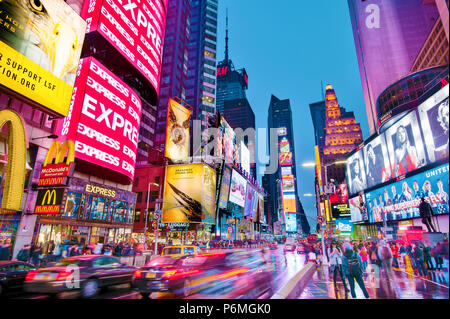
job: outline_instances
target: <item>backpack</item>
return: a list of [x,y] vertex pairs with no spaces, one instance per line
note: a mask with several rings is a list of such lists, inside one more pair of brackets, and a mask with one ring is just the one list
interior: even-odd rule
[[383,260],[385,260],[393,257],[392,254],[391,250],[386,246],[383,246],[381,252],[381,253]]
[[358,277],[362,275],[362,268],[355,252],[354,251],[351,258],[348,258],[348,266],[350,275],[354,277]]

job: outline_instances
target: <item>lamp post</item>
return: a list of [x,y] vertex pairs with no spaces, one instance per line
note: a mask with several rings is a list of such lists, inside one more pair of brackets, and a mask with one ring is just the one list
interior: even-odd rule
[[157,186],[161,186],[157,183],[149,183],[148,186],[147,198],[146,209],[145,218],[144,235],[144,250],[147,250],[147,240],[146,236],[147,230],[148,217],[149,205],[150,189],[151,185]]

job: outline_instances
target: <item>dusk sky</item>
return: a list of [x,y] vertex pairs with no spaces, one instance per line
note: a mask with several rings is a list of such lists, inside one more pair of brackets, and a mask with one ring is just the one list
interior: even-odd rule
[[[314,221],[317,215],[315,204],[315,197],[304,197],[305,193],[314,193],[314,169],[301,167],[301,163],[314,161],[314,135],[312,121],[308,105],[322,100],[321,82],[333,85],[340,105],[350,111],[354,111],[357,122],[361,123],[363,138],[368,138],[368,129],[363,96],[348,8],[347,1],[326,0],[316,1],[283,0],[279,2],[250,0],[219,0],[219,7],[217,61],[223,60],[225,43],[225,16],[227,7],[229,18],[229,53],[236,69],[246,68],[249,79],[249,87],[247,97],[255,114],[257,128],[267,127],[267,116],[271,93],[280,99],[290,99],[293,115],[297,172],[298,192],[313,231],[315,227]],[[258,181],[262,180],[258,171]]]

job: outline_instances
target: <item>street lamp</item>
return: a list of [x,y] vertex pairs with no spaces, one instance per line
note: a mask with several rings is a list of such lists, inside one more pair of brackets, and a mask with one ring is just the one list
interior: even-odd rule
[[[149,204],[150,189],[151,185],[153,185],[157,187],[161,186],[157,183],[149,183],[148,186],[147,199],[146,212],[145,217],[144,236],[144,250],[147,250],[147,243],[146,239],[147,227],[148,220]],[[160,193],[159,191],[158,197],[160,197]],[[156,241],[155,243],[155,250],[156,248]],[[157,241],[157,237],[156,236],[156,239]],[[157,236],[157,234],[155,235]]]

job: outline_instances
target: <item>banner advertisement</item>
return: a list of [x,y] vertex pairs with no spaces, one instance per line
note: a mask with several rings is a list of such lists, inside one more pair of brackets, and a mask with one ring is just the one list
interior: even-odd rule
[[34,213],[37,214],[57,214],[61,213],[61,206],[65,198],[65,188],[50,188],[48,189],[39,189],[37,197],[36,202]]
[[296,207],[296,202],[295,193],[283,193],[283,208],[285,213],[292,212],[290,213],[295,213],[297,212]]
[[448,194],[449,190],[449,165],[445,164],[437,167],[388,185],[365,194],[368,209],[369,221],[373,223],[376,222],[382,222],[385,217],[387,221],[394,220],[400,220],[420,217],[419,206],[422,196],[425,196],[426,201],[430,203],[433,209],[434,215],[449,214],[449,198]]
[[277,131],[278,136],[283,136],[287,135],[287,128],[285,127],[280,127],[282,128],[278,128]]
[[280,166],[291,166],[293,164],[292,153],[290,152],[286,152],[284,153],[280,153],[279,156],[279,160]]
[[281,167],[281,170],[282,176],[291,175],[293,175],[292,171],[292,167],[290,166],[286,167]]
[[364,156],[367,188],[369,188],[385,182],[392,178],[391,167],[388,154],[388,151],[385,140],[384,135],[380,135],[371,141],[367,143],[363,149]]
[[435,162],[449,157],[449,86],[448,84],[443,88],[441,89],[418,107],[418,111],[420,119],[422,131],[424,138],[428,156],[430,163]]
[[231,188],[230,192],[229,201],[236,204],[241,207],[245,208],[245,204],[246,190],[247,182],[237,171],[233,170],[232,173]]
[[188,165],[179,165],[167,166],[164,191],[164,195],[162,223],[183,223],[214,223],[215,219],[215,171],[208,166],[203,164],[190,164]]
[[247,183],[247,187],[246,194],[245,202],[244,217],[252,217],[252,221],[256,221],[256,215],[258,207],[258,198],[256,190],[250,183]]
[[293,175],[285,175],[287,176],[282,176],[282,183],[283,187],[282,191],[285,192],[295,192],[295,188],[294,177]]
[[352,223],[365,222],[369,220],[365,203],[364,197],[362,196],[357,196],[350,199],[349,203],[351,218]]
[[363,159],[363,153],[361,149],[355,153],[347,158],[346,171],[348,188],[351,195],[357,194],[367,188],[366,184],[366,180],[365,167]]
[[85,2],[82,12],[82,17],[88,22],[87,33],[97,31],[127,59],[149,82],[154,88],[157,95],[159,91],[159,84],[162,56],[162,52],[166,15],[165,10],[160,0],[135,1],[107,0],[89,0]]
[[297,223],[296,214],[294,213],[286,213],[286,232],[292,232],[296,233],[297,231]]
[[223,209],[227,209],[228,200],[230,187],[231,177],[231,170],[228,166],[224,166],[224,170],[222,180],[219,199],[219,205],[218,203],[219,208]]
[[219,135],[223,136],[222,140],[223,140],[222,149],[224,154],[225,162],[229,164],[233,164],[234,163],[235,153],[235,141],[236,137],[234,132],[233,130],[226,120],[221,116],[220,119],[220,124]]
[[86,23],[64,0],[42,0],[38,1],[12,0],[1,0],[0,8],[0,84],[5,87],[42,106],[47,110],[60,116],[67,116],[85,35]]
[[75,141],[75,158],[100,166],[124,176],[133,181],[136,160],[138,137],[142,107],[140,100],[135,92],[95,59],[90,57],[81,60],[79,68],[79,75],[76,82],[69,112],[62,125],[60,135]]
[[167,118],[166,143],[165,148],[165,156],[175,162],[187,162],[189,156],[190,138],[189,132],[190,128],[190,120],[191,112],[186,108],[172,99],[169,99]]
[[258,217],[260,225],[265,223],[264,206],[264,199],[263,195],[258,193]]
[[336,232],[339,236],[350,237],[353,235],[353,225],[351,221],[347,220],[336,220],[335,222],[336,228]]
[[283,138],[282,140],[281,138],[280,145],[280,153],[283,153],[290,152],[290,148],[289,141],[288,142],[287,138]]

